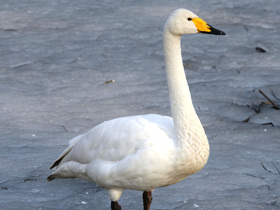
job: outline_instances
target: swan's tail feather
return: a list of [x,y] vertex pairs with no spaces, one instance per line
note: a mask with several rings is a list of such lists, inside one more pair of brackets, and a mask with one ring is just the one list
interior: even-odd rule
[[81,164],[77,162],[73,161],[68,161],[70,162],[66,162],[59,166],[58,167],[52,174],[47,177],[47,181],[51,181],[57,178],[65,179],[68,178],[77,178],[86,179],[87,176],[86,171],[86,166],[85,164]]
[[56,178],[52,175],[51,175],[47,177],[47,181],[51,181],[55,179]]

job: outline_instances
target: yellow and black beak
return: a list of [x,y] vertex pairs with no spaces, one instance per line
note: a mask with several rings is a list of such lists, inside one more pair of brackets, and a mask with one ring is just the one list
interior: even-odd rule
[[216,29],[210,25],[206,23],[203,19],[197,17],[197,18],[192,19],[192,20],[194,23],[198,31],[198,33],[202,33],[218,35],[226,35],[226,33],[217,29]]

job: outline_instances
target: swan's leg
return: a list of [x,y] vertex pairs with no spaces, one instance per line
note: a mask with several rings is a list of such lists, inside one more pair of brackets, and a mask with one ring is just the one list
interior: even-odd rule
[[117,188],[113,188],[111,189],[107,189],[107,191],[111,201],[111,210],[121,210],[121,206],[119,205],[117,201],[118,201],[123,191],[123,189]]
[[121,210],[121,206],[119,205],[117,201],[111,201],[111,210]]
[[152,193],[151,191],[149,192],[144,191],[143,194],[143,198],[144,210],[150,210],[150,206],[152,201]]

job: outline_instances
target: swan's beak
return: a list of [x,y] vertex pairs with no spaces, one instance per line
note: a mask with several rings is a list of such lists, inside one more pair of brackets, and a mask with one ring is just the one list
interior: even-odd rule
[[208,24],[202,19],[197,17],[197,18],[192,19],[192,20],[197,28],[199,34],[200,33],[204,33],[218,35],[226,35],[226,33],[217,29],[216,29]]

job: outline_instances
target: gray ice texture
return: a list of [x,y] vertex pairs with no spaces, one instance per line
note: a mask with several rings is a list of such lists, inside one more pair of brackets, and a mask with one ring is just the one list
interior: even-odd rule
[[[77,179],[45,181],[50,172],[49,167],[66,146],[71,138],[88,130],[99,123],[116,117],[152,113],[171,115],[164,66],[162,43],[162,32],[165,21],[171,12],[177,8],[186,8],[193,11],[213,26],[226,32],[228,36],[216,36],[201,34],[183,37],[182,44],[184,63],[195,107],[204,126],[210,142],[211,154],[207,166],[200,172],[175,185],[157,189],[153,193],[152,210],[275,210],[280,208],[280,108],[280,0],[238,0],[234,1],[222,0],[160,0],[148,1],[124,0],[120,1],[110,0],[101,1],[93,0],[0,0],[0,199],[0,209],[6,210],[10,209],[45,210],[92,209],[105,210],[110,208],[110,203],[105,190],[92,183]],[[126,190],[123,194],[119,202],[123,209],[142,209],[142,192]]]

